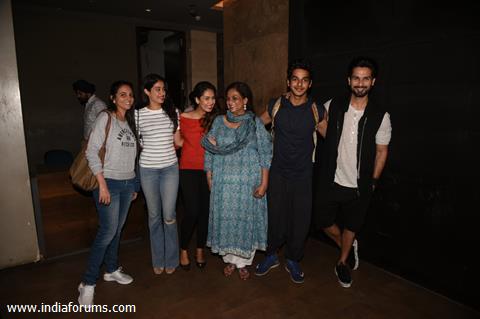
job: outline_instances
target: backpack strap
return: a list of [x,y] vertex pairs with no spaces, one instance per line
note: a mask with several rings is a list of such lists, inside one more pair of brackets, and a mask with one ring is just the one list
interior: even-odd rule
[[282,96],[280,96],[276,101],[272,108],[271,117],[272,121],[271,122],[271,130],[272,138],[274,135],[274,123],[275,117],[281,106],[281,100]]
[[312,106],[312,111],[314,116],[315,124],[315,129],[317,129],[317,127],[320,121],[319,116],[318,110],[317,106],[315,102],[313,102],[311,108]]
[[312,112],[314,117],[315,123],[315,127],[313,133],[314,149],[312,155],[312,162],[315,162],[315,157],[317,142],[317,130],[319,122],[320,122],[318,110],[317,106],[315,102],[313,102],[311,106],[312,108]]
[[[312,155],[312,162],[315,162],[315,157],[317,141],[317,134],[316,130],[317,130],[320,119],[318,110],[317,106],[315,102],[313,102],[311,106],[313,115],[314,117],[315,125],[313,133],[314,149]],[[282,96],[276,100],[276,101],[272,108],[271,117],[272,121],[271,122],[271,133],[273,139],[274,137],[274,123],[275,117],[281,106],[281,100]]]

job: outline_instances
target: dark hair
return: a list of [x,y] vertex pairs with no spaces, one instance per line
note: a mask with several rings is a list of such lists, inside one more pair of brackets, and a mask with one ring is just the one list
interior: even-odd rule
[[[193,90],[189,95],[189,99],[196,109],[198,107],[198,103],[196,102],[196,98],[200,99],[206,90],[212,90],[216,97],[216,89],[214,85],[207,81],[201,81],[196,84]],[[213,122],[214,118],[219,114],[219,108],[216,102],[211,112],[205,114],[201,121],[201,126],[207,131],[209,131]]]
[[372,74],[372,78],[376,78],[378,71],[378,66],[376,62],[371,58],[363,56],[359,56],[361,57],[356,57],[349,63],[348,70],[348,77],[352,76],[353,69],[357,67],[365,67],[370,69]]
[[188,97],[190,103],[190,107],[191,105],[194,109],[196,107],[196,103],[195,96],[193,94],[194,92],[193,91],[191,92],[190,93]]
[[230,90],[234,89],[243,97],[241,98],[246,98],[248,99],[247,104],[247,110],[254,112],[253,111],[253,94],[250,88],[246,83],[237,81],[230,84],[226,89],[226,96]]
[[311,66],[309,62],[303,59],[296,59],[289,63],[289,65],[287,71],[287,79],[290,80],[295,69],[299,69],[306,70],[309,74],[310,79],[312,80],[313,76],[313,72]]
[[201,97],[205,91],[209,89],[213,91],[216,96],[216,89],[214,85],[207,81],[201,81],[196,84],[192,91],[189,95],[189,99],[190,99],[192,105],[198,106],[198,104],[195,99]]
[[221,114],[225,114],[226,112],[227,107],[226,104],[225,97],[220,95],[217,95],[216,98],[216,106],[218,106],[219,113]]
[[[109,101],[108,106],[108,110],[115,112],[117,109],[116,105],[112,102],[115,96],[120,88],[121,87],[125,85],[130,87],[132,91],[133,94],[134,90],[133,85],[131,82],[123,80],[120,80],[113,82],[110,89]],[[126,111],[125,117],[128,125],[132,131],[135,135],[136,138],[138,138],[135,125],[134,114],[134,104],[130,109]]]
[[[162,108],[168,116],[172,122],[174,127],[173,132],[174,133],[176,132],[178,125],[178,117],[176,109],[171,99],[168,94],[168,85],[165,79],[161,76],[157,74],[153,73],[146,75],[143,81],[143,89],[150,91],[155,84],[160,81],[164,83],[166,94],[164,102]],[[145,102],[144,106],[148,105],[149,101],[148,97],[144,92],[144,98]]]
[[96,88],[95,85],[84,80],[81,79],[76,81],[72,84],[73,91],[80,91],[85,93],[89,93],[91,94],[95,93]]

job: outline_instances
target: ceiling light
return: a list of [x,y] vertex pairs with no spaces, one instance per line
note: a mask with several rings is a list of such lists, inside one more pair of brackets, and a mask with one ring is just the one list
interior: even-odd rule
[[145,11],[149,13],[151,12],[151,9],[150,8],[146,8]]
[[222,0],[220,1],[219,1],[210,8],[216,10],[220,11],[223,11],[224,3],[224,1]]

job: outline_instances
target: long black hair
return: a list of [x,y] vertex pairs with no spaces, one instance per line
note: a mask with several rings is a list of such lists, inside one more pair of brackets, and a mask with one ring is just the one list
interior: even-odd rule
[[[162,104],[162,108],[168,116],[172,122],[174,127],[173,132],[174,133],[176,132],[178,125],[178,115],[175,107],[168,93],[168,86],[166,80],[161,76],[157,74],[152,73],[147,75],[146,75],[143,81],[143,89],[146,89],[147,91],[151,91],[152,87],[159,81],[163,82],[165,89],[166,93],[164,103]],[[144,92],[145,107],[149,103],[149,99]]]
[[[114,82],[113,82],[110,89],[109,101],[108,106],[108,110],[112,112],[116,112],[117,108],[113,101],[115,96],[120,88],[121,87],[125,85],[130,87],[132,91],[133,94],[134,90],[133,85],[131,82],[123,80],[119,80]],[[133,133],[134,133],[136,138],[138,138],[136,131],[134,116],[134,104],[130,109],[126,111],[125,117],[128,125]]]
[[[196,84],[193,90],[189,95],[189,98],[192,104],[198,109],[199,105],[196,101],[196,98],[200,99],[206,90],[212,90],[216,99],[216,89],[214,85],[207,81],[201,81]],[[211,112],[206,113],[204,117],[202,118],[201,123],[202,129],[203,127],[207,133],[210,129],[213,121],[220,111],[218,106],[216,102],[215,102],[214,106]]]

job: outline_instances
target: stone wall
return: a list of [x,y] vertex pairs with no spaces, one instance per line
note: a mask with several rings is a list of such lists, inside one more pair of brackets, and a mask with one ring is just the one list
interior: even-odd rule
[[254,105],[257,113],[261,112],[270,98],[280,94],[286,90],[286,72],[288,61],[288,32],[289,0],[233,0],[225,2],[224,13],[224,70],[225,86],[234,81],[244,81],[251,87],[254,95]]

